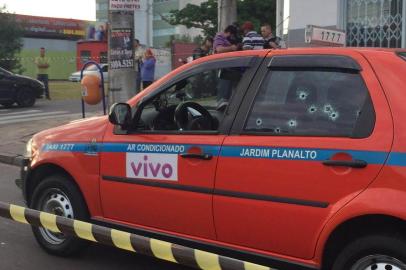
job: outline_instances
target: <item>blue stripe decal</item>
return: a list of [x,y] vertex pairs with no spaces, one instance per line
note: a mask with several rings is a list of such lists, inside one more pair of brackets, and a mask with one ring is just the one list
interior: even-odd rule
[[[47,152],[53,151],[53,152],[57,151],[58,152],[87,152],[90,146],[90,144],[78,143],[49,143],[51,144],[46,144],[42,146],[42,151]],[[93,147],[96,145],[92,145]],[[98,149],[94,149],[97,150],[98,152]]]
[[393,152],[391,153],[390,154],[387,163],[387,165],[394,166],[406,166],[406,153]]
[[[193,147],[197,147],[203,150],[203,152],[211,154],[215,156],[228,157],[251,158],[256,158],[280,160],[324,161],[339,153],[346,153],[350,155],[355,159],[363,160],[371,164],[384,164],[387,157],[387,153],[378,151],[365,151],[338,149],[297,148],[284,148],[241,146],[226,146],[222,147],[214,145],[175,144],[141,143],[49,143],[42,146],[42,151],[47,152],[54,151],[63,152],[86,153],[98,153],[102,152],[119,153],[133,152],[136,153],[159,153],[176,154],[188,152]],[[406,166],[406,153],[392,152],[389,156],[386,164],[392,166]]]
[[121,153],[157,153],[176,154],[188,152],[192,147],[198,147],[203,150],[203,152],[212,154],[213,156],[219,156],[220,146],[210,145],[199,145],[177,144],[167,144],[133,143],[87,143],[49,143],[51,144],[46,144],[42,147],[42,151],[47,152],[51,151],[64,152],[83,152],[87,153],[89,152],[96,153],[100,152]]
[[257,158],[264,158],[280,160],[293,160],[316,161],[324,161],[339,153],[345,153],[351,155],[355,159],[365,160],[370,164],[383,164],[387,156],[387,152],[381,152],[349,150],[339,150],[317,149],[312,148],[308,149],[300,148],[282,148],[260,147],[229,146],[223,147],[220,155],[224,157]]
[[157,153],[176,154],[188,152],[192,147],[198,147],[204,151],[202,152],[213,154],[211,155],[219,156],[220,146],[210,145],[199,145],[177,144],[161,144],[139,143],[127,144],[117,143],[106,143],[101,146],[102,152],[119,152],[142,153]]

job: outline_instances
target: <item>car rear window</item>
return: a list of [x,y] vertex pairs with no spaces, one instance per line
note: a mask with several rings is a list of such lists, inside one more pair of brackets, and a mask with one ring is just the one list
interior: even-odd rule
[[368,137],[372,132],[375,120],[375,114],[369,92],[363,80],[358,72],[348,72],[337,70],[320,70],[298,69],[296,70],[273,70],[268,73],[259,90],[245,126],[245,132],[265,132],[271,135],[288,136],[321,136],[344,137]]
[[406,52],[397,52],[397,53],[402,59],[406,61]]

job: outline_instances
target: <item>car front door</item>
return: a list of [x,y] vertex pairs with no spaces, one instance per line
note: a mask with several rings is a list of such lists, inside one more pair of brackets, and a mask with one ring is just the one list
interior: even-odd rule
[[391,146],[393,133],[391,115],[381,87],[367,61],[357,53],[332,51],[333,55],[306,55],[307,51],[298,51],[299,55],[284,55],[283,51],[273,53],[264,63],[261,76],[256,79],[241,108],[229,137],[225,139],[220,155],[216,177],[214,204],[214,217],[219,240],[244,247],[298,258],[309,259],[313,257],[318,236],[327,220],[343,206],[365,189],[377,176],[385,161]]
[[204,63],[188,69],[169,82],[157,87],[153,94],[146,96],[138,106],[136,116],[137,128],[127,134],[114,133],[114,127],[110,127],[104,139],[101,161],[101,203],[105,218],[111,221],[140,226],[193,236],[215,239],[212,208],[213,191],[216,167],[221,145],[231,126],[231,122],[228,118],[235,116],[238,101],[247,88],[257,65],[253,66],[252,57],[242,57],[239,59],[231,58],[224,60]]

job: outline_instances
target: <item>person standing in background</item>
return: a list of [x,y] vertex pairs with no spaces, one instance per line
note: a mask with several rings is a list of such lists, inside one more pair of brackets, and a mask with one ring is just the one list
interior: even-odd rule
[[193,50],[193,60],[206,56],[212,53],[213,42],[213,38],[209,37],[207,37],[204,41],[204,43],[199,47]]
[[244,37],[242,42],[243,50],[262,50],[264,46],[264,38],[255,31],[253,23],[249,21],[247,21],[242,25],[242,29],[244,33]]
[[140,44],[140,42],[138,39],[134,39],[134,52],[135,70],[137,75],[136,78],[136,92],[139,92],[141,89],[141,66],[143,57],[145,52],[143,48]]
[[40,48],[40,56],[35,59],[35,63],[37,67],[37,79],[43,83],[45,87],[45,95],[46,99],[50,100],[49,85],[48,80],[49,82],[48,70],[50,66],[49,61],[49,60],[45,55],[45,48],[41,47],[43,48]]
[[154,80],[155,72],[156,59],[151,49],[148,48],[145,52],[143,61],[141,65],[141,77],[143,86],[143,90],[145,90],[148,86],[152,84]]
[[230,37],[234,37],[237,36],[238,29],[234,25],[230,25],[225,28],[224,32],[217,33],[217,34],[214,39],[213,46],[213,52],[214,54],[218,53],[222,53],[229,52],[237,51],[239,47],[235,44],[232,44],[229,40]]
[[261,28],[261,34],[265,41],[264,45],[264,49],[280,49],[281,47],[281,40],[280,38],[273,35],[272,28],[269,24],[264,24]]
[[106,39],[105,34],[105,30],[103,25],[99,25],[98,29],[95,33],[95,39],[98,41],[104,41]]

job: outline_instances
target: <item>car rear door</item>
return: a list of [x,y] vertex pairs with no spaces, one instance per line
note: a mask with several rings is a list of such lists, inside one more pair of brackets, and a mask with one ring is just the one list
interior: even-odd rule
[[225,139],[219,158],[216,177],[214,204],[214,217],[218,239],[225,242],[260,251],[306,259],[312,259],[320,231],[327,220],[343,206],[365,189],[376,177],[384,164],[391,146],[393,134],[391,114],[381,87],[367,61],[358,53],[333,49],[329,52],[313,50],[314,54],[299,50],[288,55],[283,51],[274,52],[268,57],[246,97],[232,129],[232,134]]

